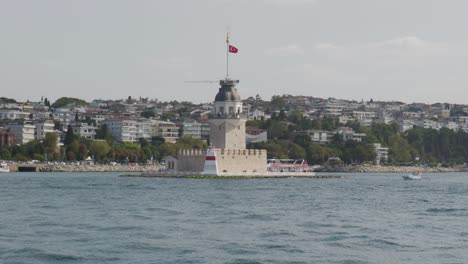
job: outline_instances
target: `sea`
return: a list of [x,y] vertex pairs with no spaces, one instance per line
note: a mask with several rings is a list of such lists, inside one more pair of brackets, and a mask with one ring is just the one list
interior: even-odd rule
[[231,264],[274,263],[341,263],[345,264],[368,263],[468,263],[468,173],[424,174],[422,180],[404,181],[401,174],[344,174],[338,179],[187,179],[123,177],[117,173],[0,173],[0,264],[47,263],[227,263]]

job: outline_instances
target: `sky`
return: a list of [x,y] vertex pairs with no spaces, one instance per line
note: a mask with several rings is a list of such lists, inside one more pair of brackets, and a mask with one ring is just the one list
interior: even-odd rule
[[237,89],[243,98],[258,95],[268,100],[274,95],[286,94],[357,100],[376,100],[431,103],[440,102],[468,104],[468,15],[468,1],[464,0],[128,0],[0,0],[0,95],[21,100],[39,100],[43,96],[53,100],[63,96],[91,99],[113,99],[142,96],[166,101],[171,100],[199,102],[213,101],[218,88],[218,83],[191,83],[186,81],[219,80],[226,76],[226,33],[228,26],[231,33],[231,44],[239,48],[239,53],[230,55],[230,76],[241,81]]

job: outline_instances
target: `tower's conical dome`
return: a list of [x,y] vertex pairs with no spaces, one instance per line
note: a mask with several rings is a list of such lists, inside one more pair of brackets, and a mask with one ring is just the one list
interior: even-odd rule
[[219,88],[219,92],[217,93],[215,98],[215,102],[228,102],[230,101],[237,102],[241,101],[241,98],[236,88],[235,89],[235,84],[239,82],[238,80],[221,80],[220,83],[221,87]]

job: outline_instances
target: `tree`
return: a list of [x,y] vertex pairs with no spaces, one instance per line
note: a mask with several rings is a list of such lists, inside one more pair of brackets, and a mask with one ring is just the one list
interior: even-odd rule
[[57,149],[58,137],[56,133],[46,133],[45,137],[43,141],[44,149],[47,155],[47,159],[50,160],[55,160],[57,157]]
[[171,112],[165,112],[167,113],[163,113],[160,118],[162,120],[174,120],[176,117],[175,113]]
[[289,145],[288,152],[288,158],[293,159],[305,159],[306,157],[306,152],[304,148],[297,144],[292,143]]
[[96,130],[96,139],[102,139],[107,141],[110,142],[112,141],[112,137],[110,129],[109,129],[107,124],[103,124],[100,128]]
[[64,145],[68,146],[69,145],[72,143],[75,138],[75,136],[73,131],[73,127],[70,125],[68,125],[66,134],[64,140]]
[[148,118],[148,119],[156,116],[154,111],[152,110],[146,110],[142,112],[141,115],[142,117],[147,118]]
[[1,147],[0,150],[0,160],[11,160],[12,158],[10,151],[5,147]]
[[103,141],[92,141],[90,147],[90,151],[93,155],[95,160],[100,162],[106,159],[111,149],[111,148],[107,142]]
[[81,99],[69,97],[61,97],[52,104],[51,107],[56,108],[60,108],[71,104],[80,105],[85,105],[89,104],[85,101]]
[[284,107],[285,103],[284,99],[280,96],[279,95],[276,95],[272,96],[270,104],[273,109],[282,109]]
[[294,109],[288,113],[288,120],[291,122],[296,124],[300,124],[303,120],[303,114],[300,110]]
[[274,139],[287,139],[289,135],[289,132],[287,123],[285,122],[273,120],[268,120],[267,127],[267,133],[269,138]]
[[86,160],[86,159],[88,156],[88,148],[86,144],[80,144],[78,150],[78,159],[81,160]]

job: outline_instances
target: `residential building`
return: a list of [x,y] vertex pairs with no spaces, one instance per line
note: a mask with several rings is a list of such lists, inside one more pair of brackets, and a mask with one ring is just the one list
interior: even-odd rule
[[75,121],[75,113],[70,110],[72,109],[66,108],[58,108],[54,110],[53,116],[54,120],[56,120],[60,122],[63,126],[67,127],[71,122]]
[[268,137],[267,136],[267,131],[262,129],[260,129],[253,127],[246,127],[246,144],[253,143],[267,142]]
[[184,122],[182,125],[182,135],[185,136],[189,136],[195,138],[201,139],[202,137],[202,124],[195,121],[193,122]]
[[112,135],[116,141],[121,142],[129,142],[133,143],[137,141],[137,133],[136,122],[135,120],[114,118],[116,119],[108,119],[101,122],[100,126],[107,125]]
[[96,135],[96,132],[97,128],[91,125],[86,124],[88,123],[77,122],[73,122],[69,125],[72,127],[73,131],[74,134],[78,136],[92,140],[94,140]]
[[387,162],[388,160],[388,156],[389,148],[383,147],[382,147],[380,143],[377,143],[373,144],[376,155],[376,159],[375,162],[378,166],[382,162]]
[[352,128],[346,127],[341,127],[336,130],[336,133],[340,134],[342,136],[342,140],[344,141],[348,141],[350,140],[358,142],[362,142],[362,139],[367,135],[364,133],[356,133]]
[[136,125],[136,138],[138,139],[142,138],[149,139],[152,137],[152,127],[153,123],[149,120],[141,119],[142,120],[137,120]]
[[161,137],[165,139],[165,142],[171,143],[175,143],[178,137],[179,133],[179,127],[177,127],[175,123],[167,121],[157,121],[153,127],[153,131],[152,132],[153,136],[157,136]]
[[9,119],[13,120],[18,119],[29,119],[30,113],[28,112],[18,110],[14,109],[0,109],[0,119]]
[[337,133],[332,131],[318,130],[309,130],[305,132],[310,136],[312,142],[314,143],[323,144],[327,144],[331,142],[333,138],[333,136]]
[[1,129],[0,130],[0,146],[7,146],[16,144],[16,141],[15,134],[8,129],[7,130]]
[[202,123],[201,124],[201,139],[204,140],[209,140],[210,136],[211,130],[209,123],[205,122],[204,122]]
[[255,109],[255,110],[249,113],[249,119],[252,120],[264,120],[265,118],[265,112],[258,109]]
[[35,126],[30,122],[26,122],[22,124],[20,123],[16,123],[7,125],[7,129],[8,129],[13,133],[14,133],[17,145],[18,144],[25,144],[35,139]]
[[42,121],[36,122],[34,123],[35,129],[34,135],[36,140],[42,140],[44,139],[46,134],[48,133],[52,133],[56,130],[54,128],[55,126],[53,122],[49,120],[45,120],[47,121]]

